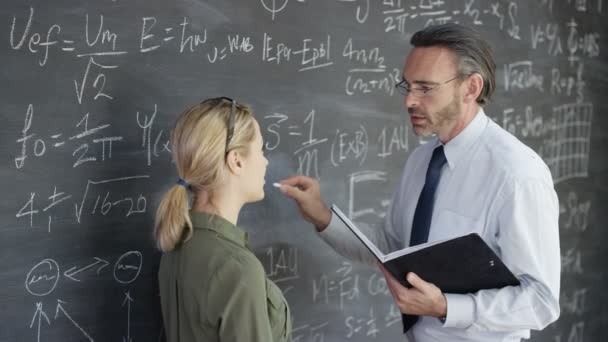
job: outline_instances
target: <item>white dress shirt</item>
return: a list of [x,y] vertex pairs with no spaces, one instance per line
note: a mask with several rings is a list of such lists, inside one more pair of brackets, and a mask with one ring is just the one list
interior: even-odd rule
[[[483,238],[521,282],[520,286],[480,291],[465,295],[447,293],[447,316],[444,324],[434,317],[421,317],[408,334],[409,340],[419,342],[442,341],[519,341],[530,336],[530,329],[542,329],[559,317],[560,253],[558,220],[559,212],[558,200],[549,169],[537,154],[491,120],[480,110],[468,126],[457,136],[444,145],[447,162],[442,169],[440,181],[435,196],[435,203],[428,241],[435,241],[476,232]],[[426,172],[433,149],[441,143],[436,139],[415,149],[407,160],[399,185],[395,190],[383,229],[374,229],[361,225],[360,229],[386,253],[408,246],[415,207],[424,184]],[[374,258],[337,217],[332,217],[331,223],[320,235],[335,249],[344,256],[366,262],[375,262]]]

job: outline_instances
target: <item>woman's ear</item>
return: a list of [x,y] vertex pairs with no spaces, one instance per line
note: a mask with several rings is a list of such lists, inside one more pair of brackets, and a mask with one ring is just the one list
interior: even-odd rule
[[236,175],[240,175],[242,173],[243,167],[242,169],[243,164],[242,157],[237,151],[233,150],[229,151],[226,157],[226,163],[230,172]]
[[478,73],[472,73],[468,78],[465,83],[466,83],[466,89],[464,94],[463,99],[465,103],[471,103],[475,102],[481,93],[483,89],[484,83],[482,76]]

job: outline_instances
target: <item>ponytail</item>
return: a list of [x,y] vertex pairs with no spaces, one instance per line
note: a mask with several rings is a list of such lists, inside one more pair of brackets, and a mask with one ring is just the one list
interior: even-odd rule
[[175,185],[164,195],[158,208],[156,213],[155,232],[155,236],[157,247],[163,252],[169,252],[175,249],[177,245],[190,239],[192,235],[193,229],[191,220],[189,216],[189,207],[188,190],[183,185]]

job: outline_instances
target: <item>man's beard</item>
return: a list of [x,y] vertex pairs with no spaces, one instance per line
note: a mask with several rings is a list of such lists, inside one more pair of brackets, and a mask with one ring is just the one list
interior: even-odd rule
[[451,102],[438,111],[434,116],[436,122],[431,125],[436,129],[447,126],[450,123],[455,121],[461,114],[461,110],[460,99],[456,96],[454,96]]
[[408,112],[410,115],[415,114],[422,114],[428,124],[425,129],[421,132],[416,134],[423,137],[427,137],[438,133],[440,128],[446,127],[446,126],[455,121],[457,117],[461,114],[461,110],[460,99],[456,96],[454,96],[451,102],[430,116],[425,113],[421,113],[417,112],[414,108],[408,108]]

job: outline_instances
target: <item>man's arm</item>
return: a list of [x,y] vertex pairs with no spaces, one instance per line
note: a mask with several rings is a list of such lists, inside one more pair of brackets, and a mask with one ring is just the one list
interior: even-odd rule
[[[484,290],[471,295],[446,294],[448,305],[448,313],[445,326],[464,327],[473,326],[477,329],[496,331],[509,331],[521,329],[542,329],[559,317],[560,270],[561,270],[558,221],[559,207],[557,196],[550,181],[529,180],[515,183],[513,193],[507,197],[497,216],[498,226],[497,235],[497,243],[500,249],[500,256],[503,261],[520,280],[521,285],[492,290]],[[450,311],[454,311],[454,316],[450,317]]]
[[[281,191],[290,198],[294,199],[303,218],[314,225],[322,238],[335,250],[340,254],[352,260],[355,260],[369,264],[374,264],[376,259],[339,218],[332,214],[331,211],[324,203],[321,196],[319,183],[316,179],[304,176],[294,176],[280,182],[281,186]],[[362,233],[372,241],[383,252],[391,251],[399,248],[398,244],[387,236],[385,228],[390,227],[390,216],[391,209],[389,208],[386,221],[384,224],[384,229],[375,229],[363,223],[356,224]]]
[[[542,329],[559,317],[560,258],[558,221],[559,209],[557,196],[551,184],[529,181],[514,185],[513,194],[507,198],[498,214],[498,245],[500,249],[500,257],[519,279],[522,285],[489,290],[482,290],[472,294],[443,294],[447,305],[444,327],[450,327],[488,331],[508,331],[528,329]],[[408,280],[414,287],[410,289],[405,288],[388,273],[384,272],[391,292],[401,311],[409,314],[441,317],[442,313],[441,291],[432,284],[424,281],[412,274],[408,274]]]

